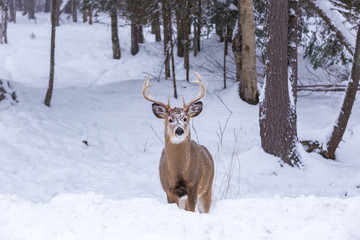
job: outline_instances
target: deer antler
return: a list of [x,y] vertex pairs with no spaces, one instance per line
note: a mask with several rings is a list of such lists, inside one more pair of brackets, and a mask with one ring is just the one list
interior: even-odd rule
[[170,95],[168,98],[168,103],[167,105],[162,102],[155,100],[150,94],[149,88],[155,84],[149,84],[150,75],[149,74],[145,81],[143,85],[142,92],[143,97],[147,100],[154,103],[158,104],[166,108],[167,110],[170,109]]
[[193,81],[191,82],[199,85],[199,89],[198,94],[194,99],[187,104],[186,105],[185,101],[183,97],[183,110],[186,112],[190,106],[194,103],[198,101],[205,96],[206,92],[206,88],[202,81],[201,76],[196,72],[194,72],[198,80],[199,81]]

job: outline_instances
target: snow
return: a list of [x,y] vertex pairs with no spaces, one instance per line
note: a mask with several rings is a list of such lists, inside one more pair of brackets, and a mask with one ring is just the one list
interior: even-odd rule
[[345,18],[338,11],[334,10],[335,8],[330,1],[323,1],[317,0],[313,2],[322,10],[322,11],[326,13],[326,16],[330,18],[335,27],[339,30],[352,47],[354,48],[356,39],[356,28],[353,28],[349,22],[347,22]]
[[[164,123],[153,115],[150,103],[141,96],[142,84],[148,74],[161,78],[159,82],[152,78],[151,94],[155,98],[165,102],[169,93],[173,92],[172,81],[165,81],[160,73],[163,56],[161,43],[154,42],[154,37],[146,27],[145,34],[146,43],[140,45],[139,55],[130,56],[129,26],[124,25],[120,30],[122,56],[120,60],[112,60],[109,19],[102,15],[102,21],[91,26],[81,23],[72,23],[65,20],[57,30],[56,50],[55,86],[51,109],[43,104],[49,75],[50,22],[48,14],[37,14],[37,24],[22,17],[19,11],[16,24],[8,24],[9,45],[0,45],[0,79],[9,80],[18,97],[19,103],[2,105],[0,116],[0,236],[0,240],[79,239],[316,239],[360,239],[360,163],[359,159],[360,125],[360,104],[356,100],[343,141],[337,151],[337,161],[325,160],[317,153],[308,153],[299,145],[303,166],[297,169],[283,164],[280,159],[264,152],[261,147],[259,132],[259,109],[240,100],[238,96],[238,84],[229,80],[227,89],[222,89],[222,76],[209,59],[222,59],[222,46],[213,36],[203,41],[203,49],[197,58],[191,57],[191,70],[199,72],[207,88],[207,95],[202,100],[204,107],[202,113],[191,121],[192,138],[209,149],[215,161],[215,176],[213,188],[213,203],[209,214],[187,212],[167,202],[159,180],[158,164],[163,146]],[[299,139],[324,140],[341,104],[342,93],[319,93],[310,95],[299,95],[297,105]],[[184,81],[183,59],[176,57],[176,67],[179,99],[171,99],[171,106],[182,106],[182,95],[187,101],[196,95],[199,86]],[[300,66],[307,65],[306,60],[299,58]],[[196,80],[195,74],[191,74],[190,80]]]

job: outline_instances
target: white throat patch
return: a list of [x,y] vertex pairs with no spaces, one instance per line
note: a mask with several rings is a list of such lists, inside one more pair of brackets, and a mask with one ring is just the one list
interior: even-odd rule
[[185,136],[177,137],[175,136],[170,138],[171,143],[176,144],[178,144],[184,141],[185,140]]

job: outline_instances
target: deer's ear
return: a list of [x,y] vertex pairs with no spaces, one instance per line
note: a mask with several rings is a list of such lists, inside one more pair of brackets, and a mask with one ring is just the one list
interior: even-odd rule
[[187,109],[187,114],[191,117],[195,117],[199,115],[201,112],[203,108],[203,103],[201,101],[197,101],[199,102],[196,102],[189,106],[188,111]]
[[152,108],[154,115],[158,118],[162,119],[166,116],[167,112],[166,108],[163,106],[159,104],[155,103],[152,104]]

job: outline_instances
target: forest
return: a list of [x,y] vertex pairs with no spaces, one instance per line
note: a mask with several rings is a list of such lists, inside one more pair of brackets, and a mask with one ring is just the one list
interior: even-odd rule
[[[360,0],[104,0],[0,0],[0,211],[0,239],[195,239],[359,239],[360,199],[360,123],[360,105],[357,101],[360,75]],[[203,146],[207,148],[206,158],[210,165],[186,165],[192,159],[200,159]],[[206,190],[192,188],[197,182],[193,179],[210,179]],[[164,173],[172,166],[184,175],[176,180],[172,172]],[[187,150],[173,150],[183,144]],[[179,111],[186,115],[177,120]]]

